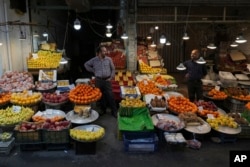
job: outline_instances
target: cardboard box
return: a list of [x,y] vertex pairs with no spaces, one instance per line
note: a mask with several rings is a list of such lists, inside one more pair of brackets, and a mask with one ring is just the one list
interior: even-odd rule
[[237,50],[233,50],[230,52],[230,56],[233,62],[234,61],[239,61],[246,60],[246,56],[241,52],[240,52]]

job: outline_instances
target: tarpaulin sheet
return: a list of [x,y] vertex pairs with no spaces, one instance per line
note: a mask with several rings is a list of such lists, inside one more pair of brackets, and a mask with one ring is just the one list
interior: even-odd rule
[[154,126],[151,118],[149,112],[148,108],[144,107],[146,108],[133,108],[133,116],[131,117],[125,117],[119,116],[118,119],[118,126],[119,130],[124,131],[145,131],[154,130]]

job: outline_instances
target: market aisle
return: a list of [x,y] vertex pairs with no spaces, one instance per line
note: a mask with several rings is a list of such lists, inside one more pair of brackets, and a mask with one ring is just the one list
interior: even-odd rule
[[[124,151],[124,146],[123,141],[118,139],[117,121],[108,111],[108,113],[98,118],[93,124],[97,124],[105,128],[106,133],[103,139],[97,142],[95,154],[88,154],[76,155],[73,145],[69,150],[50,151],[46,150],[32,151],[20,151],[19,147],[15,147],[8,156],[2,155],[0,157],[0,167],[17,167],[21,166],[30,167],[45,167],[43,166],[52,167],[95,167],[99,166],[104,167],[141,167],[139,166],[148,167],[159,167],[163,166],[174,167],[185,167],[189,164],[188,166],[199,167],[201,166],[206,167],[229,166],[229,152],[235,150],[249,150],[250,146],[249,140],[239,139],[233,142],[232,141],[218,144],[211,141],[210,136],[211,135],[197,136],[202,144],[200,150],[191,149],[184,146],[172,145],[167,144],[164,140],[160,140],[158,147],[158,150],[153,153],[146,153],[142,154],[134,153],[128,153]],[[173,75],[176,79],[180,89],[184,94],[186,91],[185,82],[182,81],[181,75]],[[191,139],[192,135],[184,131],[186,139]]]

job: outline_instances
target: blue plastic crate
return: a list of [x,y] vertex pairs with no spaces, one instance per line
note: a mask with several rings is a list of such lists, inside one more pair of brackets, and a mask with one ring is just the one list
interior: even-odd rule
[[153,132],[124,132],[123,135],[124,147],[126,152],[142,153],[146,153],[155,152],[158,148],[158,136]]

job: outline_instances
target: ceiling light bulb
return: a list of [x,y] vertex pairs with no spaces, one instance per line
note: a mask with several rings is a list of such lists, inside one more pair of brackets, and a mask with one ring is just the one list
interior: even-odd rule
[[180,63],[176,68],[178,70],[186,70],[186,67],[182,64],[184,63]]
[[128,39],[128,37],[125,31],[121,37],[123,39]]
[[43,33],[43,37],[48,37],[48,34],[45,30]]
[[167,41],[165,45],[170,46],[171,45],[170,41]]
[[155,26],[155,30],[158,30],[160,28],[157,26]]
[[2,44],[4,43],[0,42],[0,46],[4,45]]
[[212,49],[216,49],[217,47],[212,43],[210,43],[207,47],[207,48]]
[[156,47],[156,43],[155,45],[154,40],[150,46],[152,47]]
[[248,41],[241,35],[240,35],[236,38],[235,42],[238,43],[246,43]]
[[109,22],[106,27],[108,29],[112,29],[113,27]]
[[184,40],[189,40],[190,39],[188,35],[186,34],[188,33],[184,33],[183,37],[181,38]]
[[205,64],[206,62],[203,57],[200,57],[196,62],[199,64]]
[[146,38],[149,40],[153,38],[152,37],[149,33]]
[[110,38],[112,36],[112,32],[111,34],[110,29],[107,29],[106,36],[106,37]]
[[74,22],[74,29],[77,30],[81,29],[81,23],[77,17],[76,20]]
[[237,47],[239,45],[235,42],[234,41],[233,43],[229,45],[232,47]]
[[166,38],[164,34],[162,34],[160,38],[160,43],[162,44],[166,43]]

